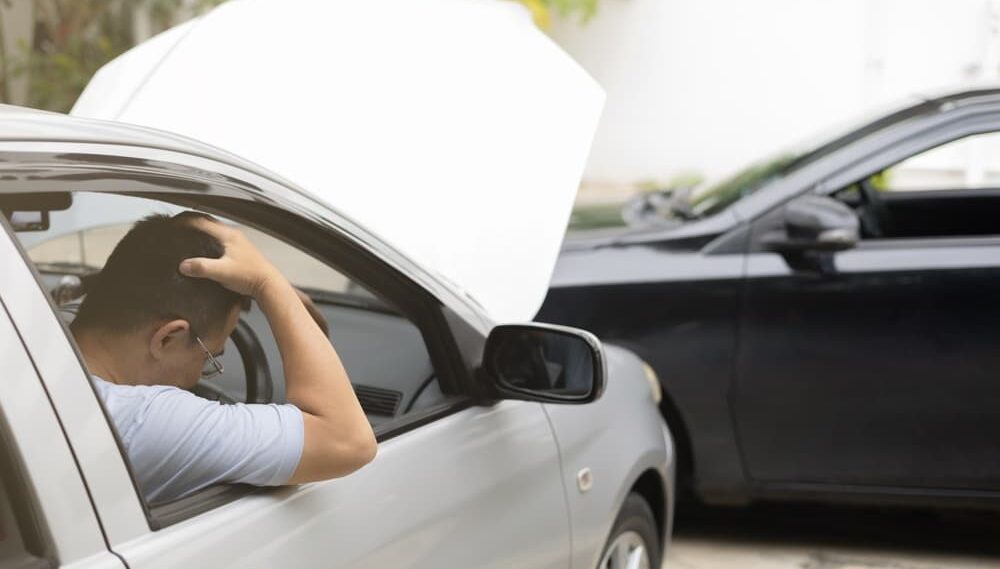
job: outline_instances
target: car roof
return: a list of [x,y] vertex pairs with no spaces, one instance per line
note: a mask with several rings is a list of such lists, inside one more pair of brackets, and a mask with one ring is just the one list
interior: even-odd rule
[[1000,84],[986,84],[955,89],[943,89],[922,94],[914,94],[874,113],[869,113],[864,120],[856,121],[853,126],[809,149],[785,166],[784,171],[789,172],[807,165],[837,150],[889,127],[914,118],[929,116],[979,104],[993,104],[1000,103]]
[[215,146],[180,135],[156,129],[125,123],[80,117],[0,103],[0,141],[77,142],[134,146],[180,152],[224,162],[276,181],[301,193],[305,193],[291,182],[252,162]]

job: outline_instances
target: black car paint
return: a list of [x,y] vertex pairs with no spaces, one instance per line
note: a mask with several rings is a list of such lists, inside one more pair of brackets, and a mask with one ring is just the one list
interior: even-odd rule
[[[1000,329],[1000,238],[991,237],[990,211],[1000,212],[1000,198],[952,194],[929,213],[915,197],[893,196],[887,205],[924,228],[934,224],[934,238],[871,239],[836,255],[832,275],[792,269],[780,255],[765,248],[760,237],[781,227],[782,205],[805,192],[827,194],[912,154],[968,133],[1000,130],[1000,90],[980,90],[931,98],[880,118],[811,151],[785,173],[717,215],[683,224],[666,224],[567,239],[538,320],[582,327],[636,352],[656,370],[664,390],[663,414],[678,442],[681,474],[697,496],[712,503],[741,503],[758,498],[842,500],[895,503],[1000,507],[1000,360],[991,332]],[[939,213],[977,212],[973,237],[949,238],[963,231]]]

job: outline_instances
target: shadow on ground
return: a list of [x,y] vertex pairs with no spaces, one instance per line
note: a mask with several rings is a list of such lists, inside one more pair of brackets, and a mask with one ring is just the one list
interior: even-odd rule
[[921,569],[928,567],[1000,567],[1000,512],[978,511],[940,511],[888,508],[825,506],[794,504],[766,504],[740,508],[714,508],[686,505],[678,510],[675,525],[675,564],[667,562],[666,567],[710,567],[724,560],[729,563],[738,562],[747,567],[792,567],[804,569],[864,568]]

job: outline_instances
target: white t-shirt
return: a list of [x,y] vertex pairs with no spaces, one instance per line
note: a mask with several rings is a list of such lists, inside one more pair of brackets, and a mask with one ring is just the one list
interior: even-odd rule
[[95,376],[93,382],[107,409],[130,461],[137,482],[147,501],[156,502],[179,498],[216,483],[244,483],[261,486],[273,486],[285,484],[297,468],[303,450],[304,428],[301,411],[293,405],[261,404],[239,404],[225,405],[204,399],[184,390],[169,386],[135,386],[114,384]]

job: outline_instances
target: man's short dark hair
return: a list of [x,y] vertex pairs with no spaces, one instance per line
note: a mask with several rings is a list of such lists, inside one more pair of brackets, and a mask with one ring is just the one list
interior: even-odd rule
[[184,222],[184,216],[200,214],[183,214],[179,217],[151,215],[136,223],[117,245],[102,270],[86,280],[86,296],[72,325],[75,330],[93,329],[116,333],[130,333],[157,322],[178,319],[188,320],[193,334],[204,335],[221,331],[233,307],[239,305],[245,310],[249,308],[249,298],[228,290],[213,280],[183,276],[179,271],[179,265],[184,259],[197,257],[220,258],[224,253],[224,247],[217,239]]

